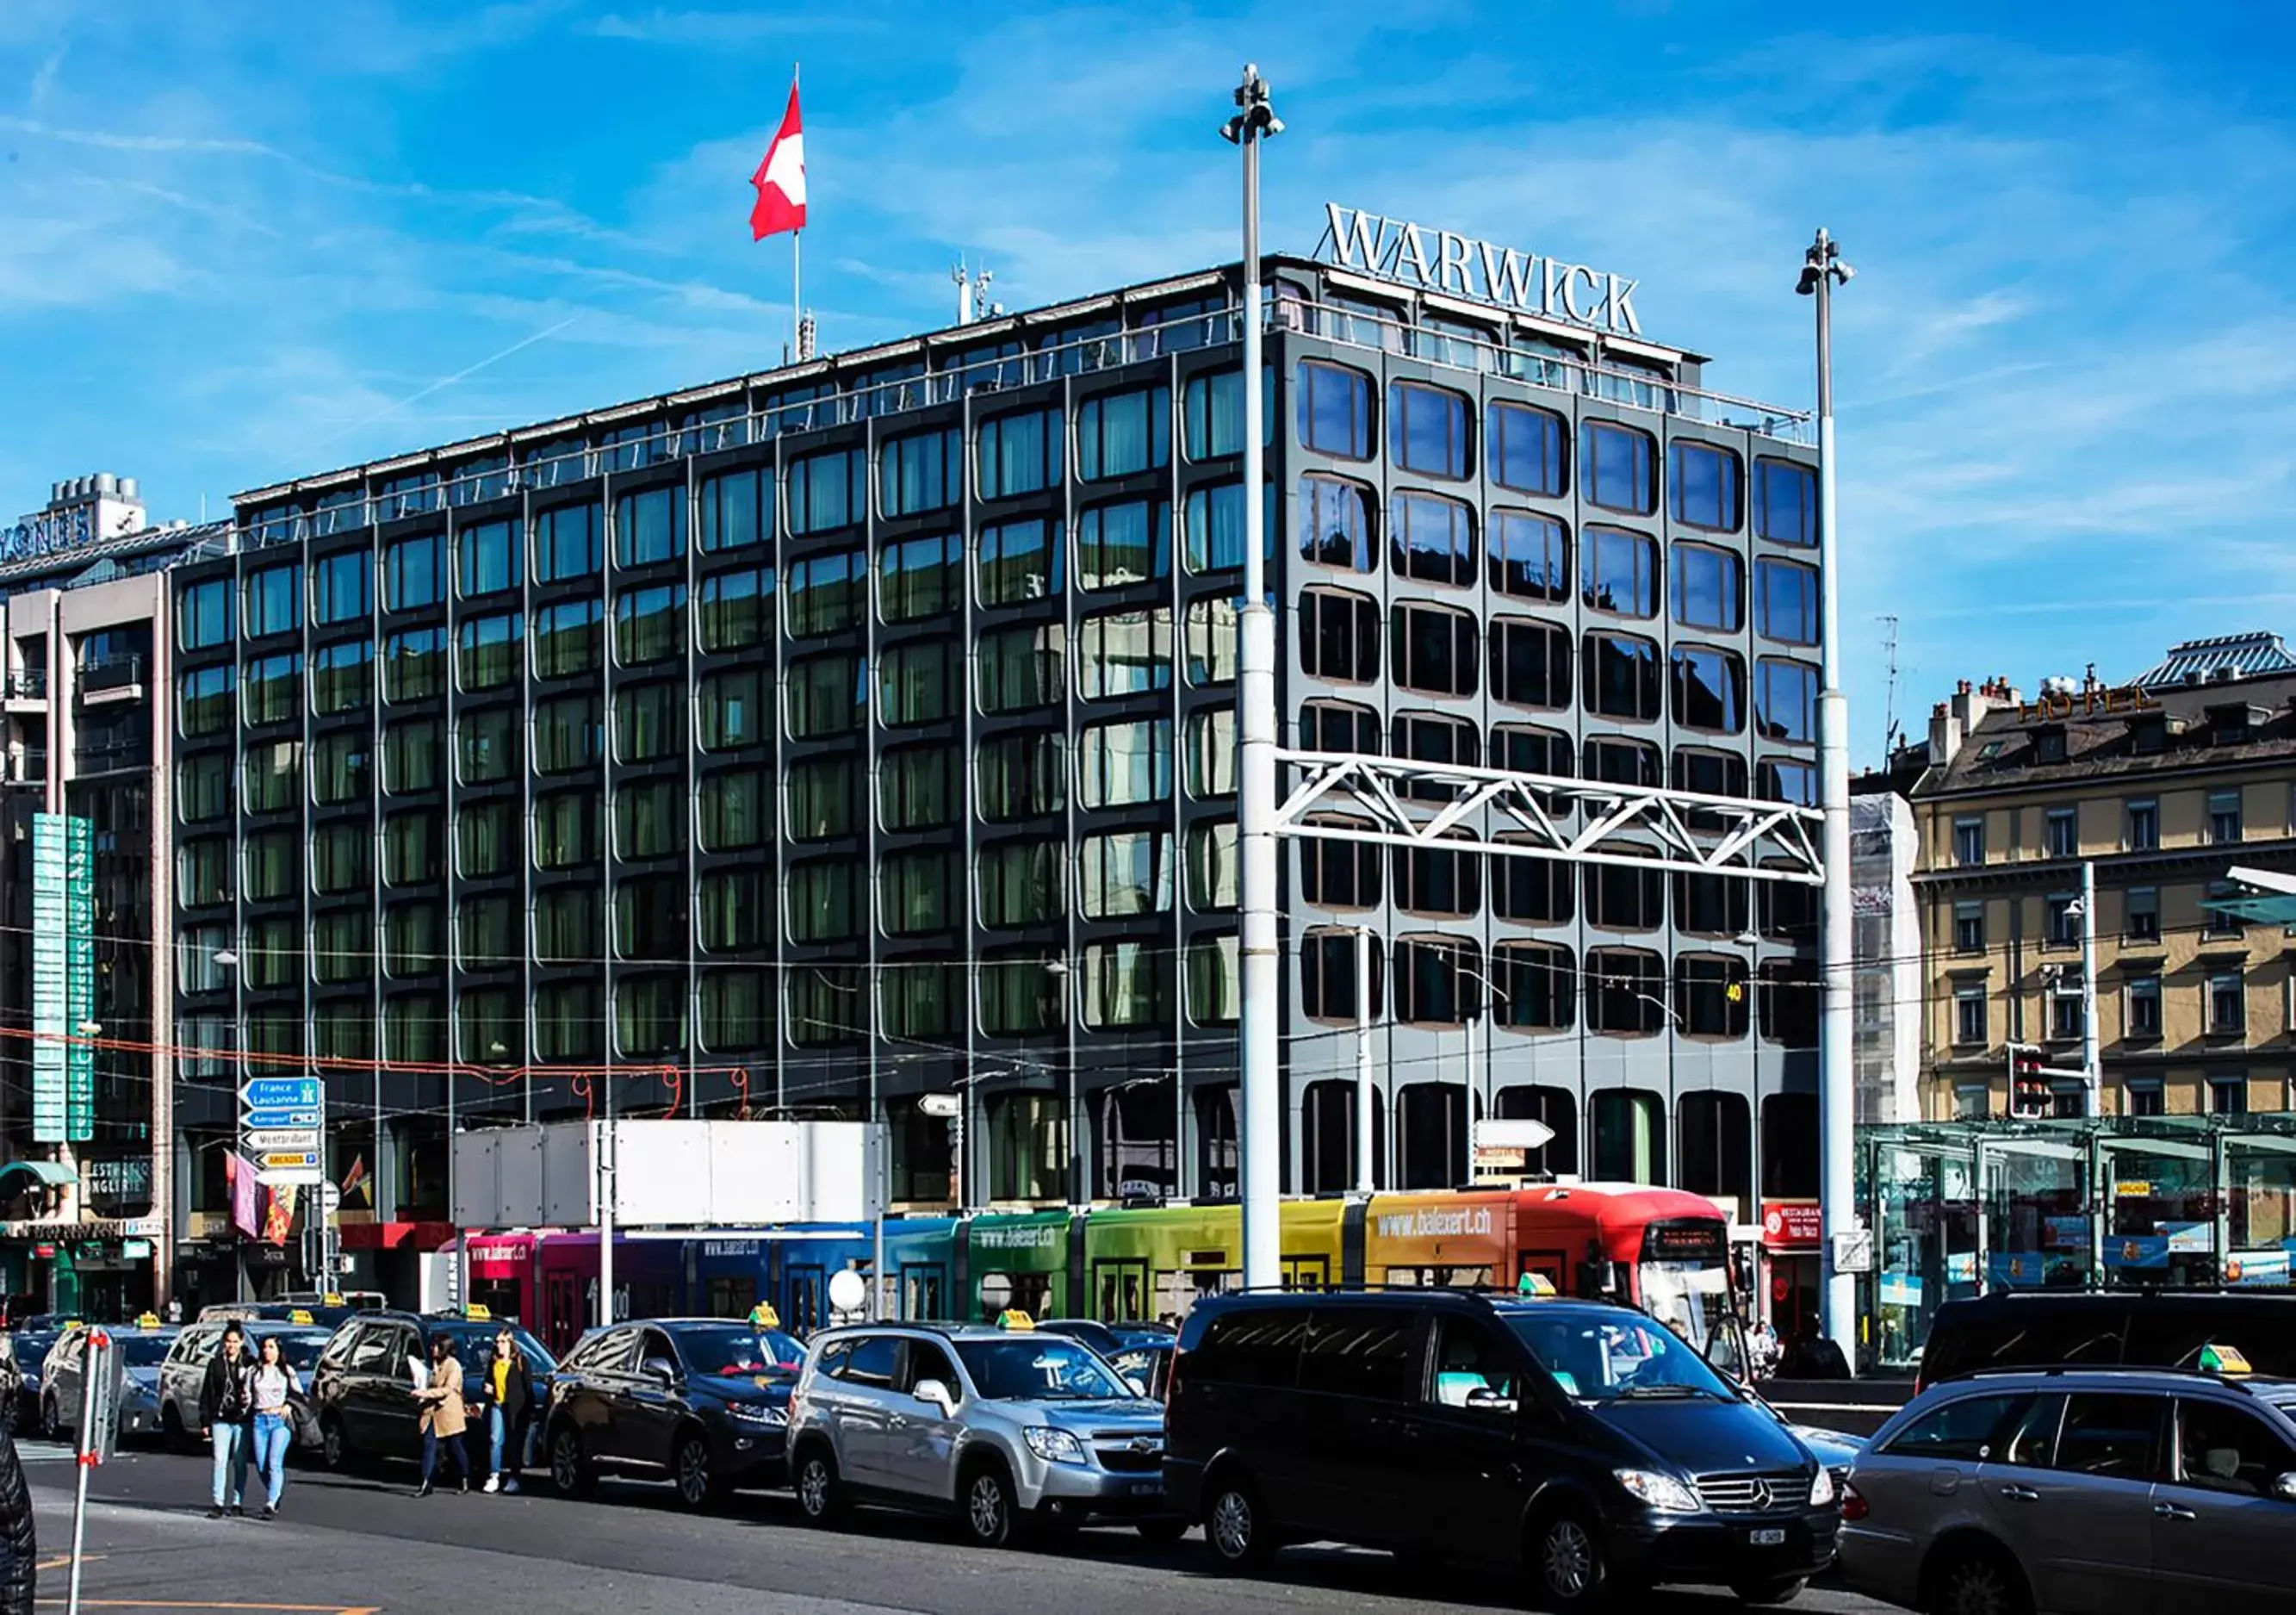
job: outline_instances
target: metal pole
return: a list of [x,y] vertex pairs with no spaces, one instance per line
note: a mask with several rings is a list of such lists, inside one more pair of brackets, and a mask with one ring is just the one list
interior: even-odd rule
[[76,1444],[76,1485],[67,1608],[67,1615],[77,1615],[81,1606],[81,1575],[90,1474],[97,1457],[94,1409],[98,1373],[108,1366],[104,1361],[105,1353],[118,1349],[104,1331],[93,1331],[84,1361],[81,1406]]
[[1371,939],[1369,927],[1357,927],[1355,933],[1356,988],[1357,1002],[1356,1189],[1366,1197],[1374,1192],[1375,1173],[1374,1145],[1375,1115],[1371,1025]]
[[1823,228],[1811,250],[1816,278],[1819,455],[1818,466],[1822,666],[1819,723],[1824,872],[1822,945],[1823,986],[1819,1073],[1821,1132],[1820,1192],[1825,1237],[1824,1328],[1853,1368],[1857,1360],[1857,1277],[1836,1266],[1841,1242],[1858,1228],[1854,1195],[1853,942],[1849,865],[1848,701],[1841,686],[1835,446],[1832,392],[1831,291],[1835,277],[1836,249]]
[[890,1200],[890,1125],[881,1099],[875,1140],[877,1202],[873,1222],[873,1283],[874,1304],[871,1316],[880,1322],[895,1314],[887,1305],[889,1275],[886,1266],[886,1238],[885,1223]]
[[1240,1062],[1243,1283],[1250,1288],[1275,1288],[1282,1280],[1280,1218],[1282,1094],[1275,822],[1276,782],[1275,626],[1266,598],[1263,433],[1261,275],[1259,239],[1259,137],[1275,127],[1266,110],[1266,89],[1255,65],[1247,65],[1237,95],[1240,115],[1232,126],[1242,158],[1242,469],[1244,519],[1243,599],[1239,615],[1239,813],[1241,923]]
[[595,1144],[598,1192],[599,1264],[598,1324],[604,1327],[613,1323],[615,1195],[614,1123],[611,1119],[596,1125]]
[[2082,1064],[2084,1081],[2084,1115],[2093,1118],[2101,1114],[2101,1054],[2097,1010],[2096,895],[2095,863],[2083,860],[2081,892],[2082,915],[2081,949],[2083,1031],[2082,1036]]

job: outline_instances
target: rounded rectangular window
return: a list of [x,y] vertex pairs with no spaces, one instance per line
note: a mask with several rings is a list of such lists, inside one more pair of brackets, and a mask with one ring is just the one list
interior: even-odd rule
[[224,733],[233,727],[236,668],[231,663],[189,670],[179,676],[178,720],[180,733],[187,738]]
[[178,599],[180,648],[186,652],[229,644],[234,636],[234,594],[229,578],[217,578],[185,586]]
[[1819,541],[1816,474],[1813,466],[1771,457],[1759,457],[1755,461],[1753,484],[1754,526],[1757,536],[1767,541],[1813,548]]
[[788,773],[788,819],[785,831],[793,840],[825,840],[852,833],[856,817],[854,758],[836,756],[792,763]]
[[989,1037],[1025,1037],[1055,1029],[1066,1024],[1066,1006],[1062,978],[1048,971],[1046,959],[1036,955],[990,955],[984,956],[979,969],[979,1011],[981,1033]]
[[687,694],[683,685],[665,684],[623,687],[614,696],[614,734],[616,756],[624,763],[640,763],[678,755],[686,749]]
[[602,805],[595,791],[582,791],[537,797],[534,803],[531,849],[535,868],[543,871],[578,868],[594,864],[600,854]]
[[1581,422],[1579,457],[1582,496],[1587,503],[1610,510],[1648,515],[1656,512],[1656,445],[1650,434],[1611,422],[1588,419]]
[[1668,984],[1664,963],[1659,955],[1636,948],[1595,948],[1587,952],[1585,973],[1585,1004],[1588,1030],[1612,1036],[1652,1036],[1666,1029],[1671,1016],[1666,997]]
[[465,599],[508,590],[518,580],[514,564],[517,553],[511,523],[506,521],[483,522],[462,528],[455,535],[459,594]]
[[343,894],[373,890],[373,832],[365,822],[323,825],[312,837],[311,889],[321,894]]
[[955,749],[947,743],[899,747],[885,750],[879,759],[878,787],[881,824],[889,832],[910,832],[934,829],[953,824],[958,794]]
[[859,627],[863,621],[868,578],[865,555],[858,549],[813,556],[789,564],[785,611],[787,632],[793,636],[812,636],[842,632]]
[[619,590],[614,602],[616,658],[620,666],[632,667],[668,660],[680,654],[685,647],[686,587],[681,583]]
[[1079,695],[1087,700],[1110,699],[1151,693],[1169,687],[1172,671],[1171,612],[1166,606],[1151,609],[1100,614],[1084,619],[1078,625]]
[[707,751],[732,750],[764,743],[769,734],[769,709],[764,691],[767,676],[761,668],[749,668],[710,673],[701,681],[697,695],[699,744]]
[[1590,526],[1582,532],[1582,598],[1587,608],[1636,619],[1657,616],[1660,557],[1656,539],[1647,535],[1602,526]]
[[373,646],[370,640],[335,643],[314,649],[311,662],[313,710],[322,717],[370,708],[374,697]]
[[[1057,597],[1062,592],[1065,524],[1057,520],[1031,518],[983,526],[977,534],[976,593],[982,608],[1025,604]],[[1119,564],[1113,560],[1096,558],[1096,546],[1107,541],[1102,532],[1107,522],[1122,521],[1125,511],[1139,512],[1144,534],[1150,505],[1141,501],[1085,512],[1080,519],[1079,551],[1086,566],[1111,567]],[[1152,506],[1168,516],[1168,506]],[[1162,541],[1168,555],[1168,536]]]
[[224,816],[233,806],[230,754],[220,751],[188,756],[177,765],[176,803],[180,822],[191,824],[208,822]]
[[879,449],[879,509],[889,519],[952,506],[962,498],[964,483],[961,432],[952,427],[897,436],[883,440]]
[[1490,863],[1492,911],[1500,918],[1517,924],[1560,924],[1570,922],[1575,914],[1574,885],[1570,864],[1527,852],[1493,855]]
[[845,940],[857,934],[857,894],[862,884],[859,866],[850,860],[838,859],[791,864],[787,870],[788,892],[785,911],[790,941],[800,944]]
[[1685,727],[1722,734],[1741,734],[1744,723],[1745,671],[1743,660],[1734,653],[1708,646],[1679,644],[1671,652],[1673,721]]
[[[1171,520],[1169,503],[1160,500],[1130,500],[1088,507],[1078,514],[1077,565],[1080,587],[1089,590],[1126,587],[1170,575]],[[1040,583],[1032,599],[1057,590],[1056,581],[1049,592]]]
[[964,568],[964,541],[960,534],[926,536],[885,545],[878,559],[878,597],[881,619],[889,625],[951,617],[962,610]]
[[1415,474],[1458,480],[1467,476],[1471,461],[1469,437],[1470,413],[1465,397],[1448,389],[1414,382],[1395,381],[1389,388],[1389,446],[1391,463]]
[[532,530],[533,577],[537,583],[557,582],[596,576],[603,564],[602,511],[594,502],[543,509],[535,513]]
[[[749,547],[770,538],[772,528],[770,472],[758,469],[750,469],[703,478],[699,489],[700,546],[704,553],[718,553]],[[594,563],[585,570],[595,570]]]
[[242,582],[242,619],[247,637],[253,638],[294,632],[303,625],[303,570],[299,562],[268,567],[248,574]]
[[1239,905],[1238,826],[1232,819],[1199,822],[1188,828],[1186,844],[1187,888],[1191,909],[1200,914],[1233,913]]
[[1678,625],[1720,633],[1738,633],[1744,624],[1744,570],[1742,559],[1734,553],[1700,544],[1679,543],[1674,545],[1672,577],[1672,605],[1674,619]]
[[879,650],[879,720],[887,727],[914,726],[955,717],[963,691],[963,670],[955,641],[935,639],[882,647]]
[[1304,447],[1333,457],[1361,461],[1372,457],[1372,383],[1368,374],[1338,365],[1304,360],[1298,365],[1298,431]]
[[1378,757],[1383,753],[1379,714],[1366,707],[1335,701],[1313,701],[1302,703],[1298,724],[1298,742],[1302,750]]
[[1559,498],[1566,490],[1567,430],[1562,418],[1550,411],[1505,402],[1493,402],[1488,408],[1488,463],[1491,479],[1499,485],[1519,492]]
[[[1507,941],[1496,944],[1491,954],[1491,977],[1497,992],[1494,1018],[1496,1025],[1512,1030],[1531,1032],[1567,1029],[1574,1024],[1578,981],[1575,958],[1569,947],[1538,942]],[[1532,862],[1509,858],[1505,862]]]
[[407,611],[437,604],[445,598],[447,547],[444,535],[430,534],[404,538],[390,545],[383,553],[382,567],[384,606],[389,611]]
[[1513,597],[1559,603],[1570,598],[1569,530],[1562,521],[1521,511],[1492,510],[1488,520],[1488,579],[1491,589]]
[[1757,633],[1784,643],[1814,647],[1819,644],[1819,578],[1816,569],[1792,562],[1764,557],[1755,562],[1755,625]]
[[1095,1030],[1165,1025],[1171,1021],[1175,982],[1174,956],[1168,947],[1136,942],[1107,942],[1089,945],[1085,951],[1082,1016],[1086,1026]]
[[1015,713],[1054,705],[1064,697],[1065,629],[1060,624],[999,630],[981,635],[976,645],[975,672],[978,703],[982,713],[992,716]]
[[424,701],[439,696],[446,692],[447,670],[447,631],[441,627],[392,634],[385,640],[383,649],[383,681],[386,699],[394,703]]
[[859,658],[845,652],[793,660],[785,668],[785,726],[789,738],[800,741],[826,738],[857,731],[866,708],[867,693],[865,667]]
[[372,791],[371,742],[366,730],[325,733],[314,741],[311,751],[313,801],[323,806],[366,802]]
[[1308,901],[1332,909],[1370,908],[1380,905],[1383,886],[1383,854],[1379,845],[1329,832],[1368,830],[1369,826],[1358,821],[1341,818],[1319,818],[1309,821],[1314,832],[1298,837],[1300,894]]
[[995,415],[979,422],[976,437],[976,481],[978,496],[983,499],[1013,497],[1056,486],[1062,480],[1064,460],[1065,430],[1061,410],[1056,407]]
[[500,688],[517,677],[521,667],[523,620],[521,613],[512,613],[464,619],[458,629],[457,677],[460,689],[468,693]]
[[[1376,1018],[1384,999],[1385,946],[1378,937],[1361,939],[1354,928],[1312,928],[1304,934],[1300,951],[1302,1012],[1312,1019],[1353,1025],[1362,1018]],[[1359,948],[1368,958],[1369,1003],[1358,1003]]]
[[303,657],[298,652],[263,657],[248,662],[242,690],[245,722],[250,726],[289,722],[299,717],[302,701]]
[[1395,1019],[1406,1024],[1457,1027],[1480,1011],[1483,958],[1480,946],[1468,939],[1435,937],[1405,937],[1394,942]]
[[1302,559],[1317,564],[1361,572],[1374,571],[1377,563],[1367,491],[1357,484],[1329,476],[1304,475],[1299,483],[1299,552]]
[[1079,735],[1078,760],[1078,791],[1081,805],[1092,810],[1169,800],[1172,786],[1172,726],[1169,719],[1160,719],[1099,724],[1087,726]]
[[1422,916],[1464,918],[1481,912],[1481,857],[1475,854],[1415,847],[1390,848],[1396,906],[1405,912]]
[[676,560],[686,553],[686,498],[683,484],[619,495],[614,504],[614,548],[617,566],[634,567]]
[[598,959],[605,949],[600,890],[590,886],[562,886],[539,889],[534,898],[534,956],[537,963],[554,964],[581,964]]
[[1128,918],[1170,912],[1173,899],[1172,840],[1169,831],[1133,831],[1084,837],[1078,851],[1079,910],[1086,918],[1099,920]]
[[701,651],[718,654],[770,644],[774,630],[773,608],[776,579],[775,570],[769,566],[708,574],[700,583],[699,632]]
[[1669,508],[1673,519],[1679,523],[1714,531],[1735,532],[1741,525],[1742,475],[1739,456],[1723,447],[1678,438],[1669,445]]
[[1527,619],[1497,617],[1491,619],[1488,655],[1492,696],[1512,705],[1554,709],[1568,708],[1571,698],[1571,641],[1568,630],[1557,625]]
[[1806,663],[1767,657],[1758,661],[1755,709],[1758,732],[1763,739],[1776,742],[1814,743],[1816,739],[1816,719],[1818,691],[1818,669]]
[[1236,728],[1234,707],[1213,707],[1188,714],[1185,723],[1187,789],[1191,797],[1200,800],[1220,799],[1236,795]]
[[317,626],[364,621],[372,614],[374,562],[372,552],[363,547],[314,560],[311,564],[312,619]]
[[988,845],[980,849],[974,876],[980,924],[988,929],[1010,929],[1052,922],[1066,907],[1062,846],[1052,840],[1026,840]]
[[961,914],[961,906],[952,906],[952,857],[946,852],[921,850],[890,855],[882,861],[876,873],[881,925],[888,936],[910,936],[950,930]]
[[521,723],[514,709],[465,709],[456,720],[457,777],[465,786],[488,783],[514,778],[520,764]]
[[1238,673],[1239,633],[1236,606],[1232,597],[1222,595],[1193,598],[1186,604],[1185,624],[1186,675],[1189,685],[1201,688],[1234,684]]
[[1654,642],[1634,635],[1589,633],[1584,638],[1584,699],[1588,710],[1605,717],[1648,721],[1659,717],[1661,710],[1660,649]]
[[1595,736],[1585,741],[1582,776],[1589,780],[1621,785],[1656,786],[1663,782],[1662,758],[1657,746],[1651,742],[1609,736]]
[[1187,955],[1186,1005],[1189,1020],[1200,1027],[1234,1026],[1239,1019],[1241,1000],[1239,938],[1232,932],[1196,939],[1189,946]]
[[769,936],[766,921],[771,911],[765,897],[765,873],[758,869],[718,869],[702,874],[696,889],[696,942],[707,953],[743,952],[767,946]]
[[536,773],[545,775],[573,773],[595,768],[604,754],[604,726],[597,696],[585,694],[535,702],[531,722]]
[[1077,449],[1078,479],[1087,481],[1133,474],[1166,465],[1169,463],[1170,398],[1168,389],[1160,386],[1088,398],[1078,406]]
[[673,778],[627,782],[617,789],[613,818],[615,854],[620,859],[638,859],[667,856],[685,850],[689,832],[682,781]]
[[972,782],[979,816],[986,823],[1004,823],[1063,812],[1067,799],[1068,755],[1065,737],[1056,734],[1026,734],[984,738],[976,749]]
[[1478,689],[1480,660],[1476,619],[1466,611],[1406,602],[1394,606],[1390,612],[1392,679],[1403,688],[1439,696],[1471,696]]
[[[1186,562],[1190,571],[1199,573],[1241,569],[1247,553],[1246,505],[1242,483],[1234,481],[1194,488],[1187,493],[1185,506]],[[1275,532],[1275,484],[1263,483],[1263,555],[1272,555]]]
[[757,768],[703,775],[697,789],[700,841],[704,851],[718,853],[742,850],[763,845],[767,832],[771,803],[765,774]]
[[443,750],[444,732],[442,724],[436,718],[403,719],[388,726],[384,733],[384,789],[391,795],[407,794],[434,789],[441,779],[440,756]]
[[1337,590],[1311,588],[1303,590],[1299,598],[1298,635],[1301,670],[1308,675],[1336,682],[1369,683],[1377,677],[1381,663],[1378,605],[1368,597]]
[[1424,582],[1463,587],[1472,586],[1476,574],[1476,550],[1472,518],[1465,504],[1430,494],[1401,491],[1391,497],[1390,509],[1390,564],[1396,575]]

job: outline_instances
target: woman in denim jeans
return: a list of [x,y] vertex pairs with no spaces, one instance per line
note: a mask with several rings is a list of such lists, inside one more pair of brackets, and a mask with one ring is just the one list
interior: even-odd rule
[[250,1381],[253,1453],[258,1471],[266,1487],[266,1500],[261,1517],[267,1521],[275,1518],[283,1489],[286,1455],[291,1440],[293,1422],[290,1397],[301,1390],[295,1370],[285,1362],[278,1335],[267,1334],[259,1343],[258,1358]]
[[520,1490],[519,1473],[524,1464],[529,1423],[533,1404],[533,1388],[529,1363],[510,1329],[499,1328],[493,1342],[480,1356],[476,1377],[477,1391],[473,1406],[483,1409],[488,1434],[489,1470],[483,1491],[515,1494]]
[[252,1408],[253,1364],[244,1350],[244,1331],[235,1321],[226,1326],[217,1355],[210,1360],[202,1384],[201,1412],[203,1435],[211,1444],[213,1468],[210,1519],[222,1519],[227,1505],[234,1515],[243,1513],[241,1500],[247,1470]]

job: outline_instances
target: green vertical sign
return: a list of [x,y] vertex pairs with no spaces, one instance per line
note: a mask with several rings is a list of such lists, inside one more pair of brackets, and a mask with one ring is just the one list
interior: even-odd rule
[[94,1050],[83,1042],[70,1042],[94,1013],[93,825],[86,818],[38,812],[32,816],[32,1046],[33,1137],[37,1143],[81,1142],[92,1137],[94,1123]]
[[[80,816],[66,817],[65,919],[67,1021],[75,1032],[95,1017],[94,905],[94,832],[92,821]],[[69,1142],[85,1142],[93,1136],[94,1119],[94,1049],[81,1040],[68,1045],[66,1062],[66,1129]]]

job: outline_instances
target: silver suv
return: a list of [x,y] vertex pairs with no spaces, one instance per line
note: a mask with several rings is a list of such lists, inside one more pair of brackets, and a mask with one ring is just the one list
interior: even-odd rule
[[1854,1589],[1887,1601],[1948,1615],[2030,1615],[2033,1610],[2119,1613],[2202,1608],[2225,1615],[2290,1607],[2290,1545],[2296,1542],[2296,1382],[2158,1370],[2062,1370],[1988,1373],[1939,1384],[1890,1418],[1851,1466],[1839,1544],[1841,1573]]
[[807,1520],[825,1524],[854,1502],[956,1513],[979,1545],[1001,1546],[1025,1525],[1067,1532],[1093,1518],[1128,1518],[1152,1540],[1175,1541],[1186,1528],[1166,1506],[1162,1485],[1163,1412],[1086,1346],[1058,1336],[980,1325],[885,1324],[834,1329],[815,1336],[791,1404],[789,1445],[794,1488]]

